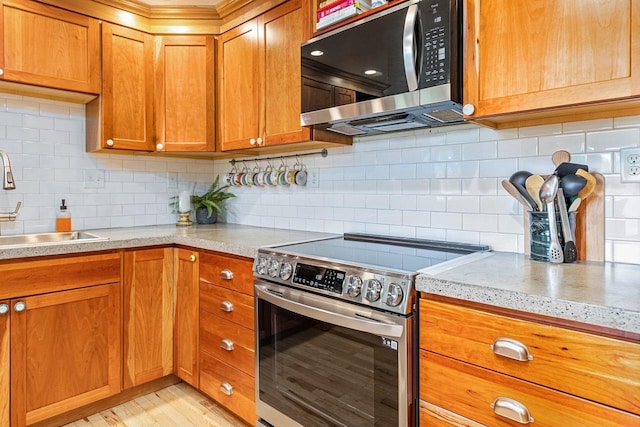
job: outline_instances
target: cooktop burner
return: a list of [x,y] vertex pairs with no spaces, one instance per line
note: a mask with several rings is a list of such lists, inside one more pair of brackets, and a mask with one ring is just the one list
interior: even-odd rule
[[339,237],[260,249],[254,264],[254,274],[261,279],[294,287],[382,310],[405,314],[413,311],[414,293],[414,281],[417,271],[474,253],[489,250],[489,246],[482,246],[418,239],[362,234],[347,234]]

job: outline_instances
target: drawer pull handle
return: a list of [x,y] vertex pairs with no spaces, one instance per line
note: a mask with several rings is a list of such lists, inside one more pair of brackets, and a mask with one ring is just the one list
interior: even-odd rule
[[8,313],[9,311],[9,305],[7,304],[0,304],[0,315],[4,315]]
[[233,303],[227,300],[225,300],[220,303],[220,309],[223,311],[228,312],[232,312],[234,308]]
[[222,270],[220,274],[222,279],[227,280],[232,280],[234,276],[233,272],[231,270],[225,269],[223,270]]
[[490,405],[493,409],[495,414],[504,417],[522,424],[529,424],[534,422],[534,420],[531,416],[527,407],[518,401],[504,397],[499,397]]
[[508,338],[496,338],[490,347],[496,355],[497,355],[524,362],[532,360],[534,359],[526,345],[516,340]]
[[223,382],[220,386],[220,391],[224,394],[228,396],[231,396],[233,393],[233,387],[227,382]]
[[221,342],[220,347],[227,351],[233,351],[234,349],[234,342],[226,338],[224,339],[222,339]]

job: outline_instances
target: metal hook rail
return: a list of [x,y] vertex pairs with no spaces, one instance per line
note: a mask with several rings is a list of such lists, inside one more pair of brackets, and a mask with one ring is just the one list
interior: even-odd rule
[[328,156],[328,149],[322,149],[321,151],[309,153],[297,154],[293,154],[277,156],[267,157],[261,157],[248,159],[244,159],[236,160],[235,158],[230,160],[229,163],[233,166],[235,166],[237,162],[266,161],[281,159],[317,155],[321,155],[323,158]]

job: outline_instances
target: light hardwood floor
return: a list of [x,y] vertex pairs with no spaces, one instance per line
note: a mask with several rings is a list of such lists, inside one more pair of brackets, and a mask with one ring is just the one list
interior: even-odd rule
[[204,427],[248,427],[243,422],[226,411],[220,406],[185,383],[180,383],[140,397],[112,408],[66,425],[63,427],[141,427],[145,426],[174,427],[187,427],[191,426]]

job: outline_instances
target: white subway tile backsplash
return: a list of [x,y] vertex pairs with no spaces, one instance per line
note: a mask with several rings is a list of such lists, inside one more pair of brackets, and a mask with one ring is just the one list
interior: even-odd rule
[[498,158],[507,158],[535,156],[537,155],[538,149],[537,138],[523,138],[515,140],[502,140],[497,142]]
[[471,160],[475,160],[494,159],[498,157],[497,152],[498,154],[497,141],[489,141],[487,142],[474,143],[466,144],[462,145],[461,150],[462,150],[461,159],[466,161]]
[[597,152],[606,152],[617,151],[623,148],[640,146],[640,128],[635,128],[631,129],[618,129],[609,131],[595,132],[587,133],[586,140],[586,150],[588,153]]
[[575,133],[573,134],[569,134],[546,136],[542,136],[538,138],[539,151],[539,155],[544,156],[551,156],[555,151],[562,150],[567,151],[570,153],[583,153],[585,150],[585,133]]

